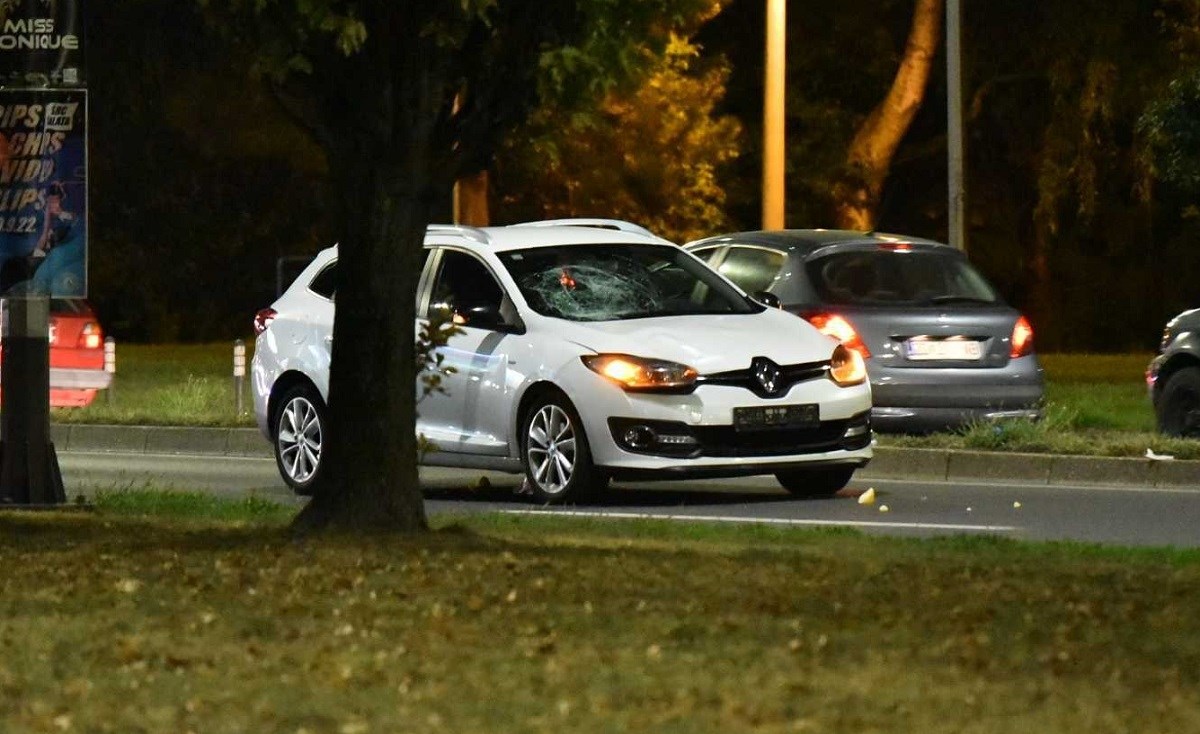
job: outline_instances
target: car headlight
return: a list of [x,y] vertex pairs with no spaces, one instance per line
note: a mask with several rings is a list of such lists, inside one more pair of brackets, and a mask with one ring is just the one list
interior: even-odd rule
[[599,354],[582,356],[582,361],[591,370],[615,382],[627,391],[687,392],[694,388],[698,373],[694,368],[669,361],[643,358],[624,354]]
[[866,381],[867,375],[865,363],[861,355],[856,351],[839,344],[835,349],[831,359],[829,376],[837,385],[845,387],[860,384]]

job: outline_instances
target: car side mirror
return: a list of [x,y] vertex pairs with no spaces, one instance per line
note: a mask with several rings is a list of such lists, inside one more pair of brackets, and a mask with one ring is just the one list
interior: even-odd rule
[[758,291],[752,295],[752,298],[762,304],[774,308],[782,308],[781,302],[777,295],[774,294],[767,291]]
[[463,318],[465,326],[496,331],[509,331],[513,327],[506,320],[502,314],[500,304],[481,304],[456,312]]

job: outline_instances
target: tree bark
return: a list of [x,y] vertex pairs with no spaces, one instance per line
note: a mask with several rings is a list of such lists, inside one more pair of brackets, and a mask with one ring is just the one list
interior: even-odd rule
[[330,375],[328,417],[322,471],[311,501],[296,518],[293,528],[301,532],[329,529],[363,531],[377,530],[414,532],[428,527],[418,480],[415,416],[414,297],[430,197],[395,182],[408,180],[414,169],[402,166],[388,175],[371,176],[379,167],[361,159],[354,163],[342,162],[343,171],[352,175],[339,177],[343,204],[354,212],[343,221],[352,223],[339,245],[339,284]]
[[941,33],[942,0],[917,0],[904,56],[888,94],[868,116],[856,133],[848,149],[846,171],[834,188],[835,222],[841,228],[867,231],[874,228],[881,192],[896,151],[921,105]]
[[454,190],[454,219],[456,224],[460,224],[479,227],[488,226],[490,217],[488,196],[489,190],[489,177],[487,169],[477,173],[464,176],[456,182]]

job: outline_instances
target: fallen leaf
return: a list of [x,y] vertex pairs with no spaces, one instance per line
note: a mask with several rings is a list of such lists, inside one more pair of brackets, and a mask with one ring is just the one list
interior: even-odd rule
[[857,502],[861,505],[872,505],[876,500],[876,494],[873,487],[859,495]]
[[116,583],[116,589],[120,592],[128,594],[133,594],[142,586],[141,582],[135,579],[124,579]]

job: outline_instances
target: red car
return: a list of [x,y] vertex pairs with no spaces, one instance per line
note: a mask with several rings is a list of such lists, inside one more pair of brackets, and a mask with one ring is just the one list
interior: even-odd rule
[[81,299],[52,299],[50,303],[49,333],[50,407],[84,407],[91,403],[99,389],[109,388],[112,380],[112,375],[105,371],[104,358],[104,336],[98,320],[87,302]]

